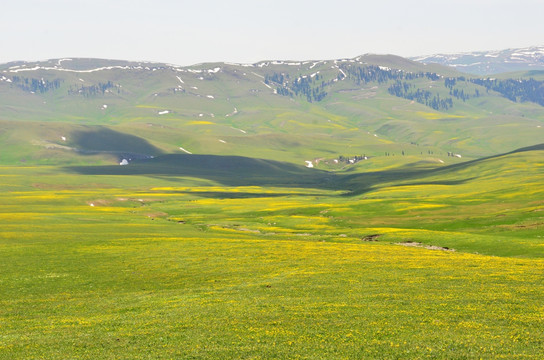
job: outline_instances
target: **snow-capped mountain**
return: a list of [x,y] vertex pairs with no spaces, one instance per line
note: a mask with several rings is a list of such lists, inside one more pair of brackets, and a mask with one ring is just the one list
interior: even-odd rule
[[410,58],[413,60],[425,63],[437,63],[454,67],[461,71],[481,75],[486,75],[506,72],[536,70],[544,70],[544,46],[531,47],[496,51],[483,51],[453,54],[439,54]]

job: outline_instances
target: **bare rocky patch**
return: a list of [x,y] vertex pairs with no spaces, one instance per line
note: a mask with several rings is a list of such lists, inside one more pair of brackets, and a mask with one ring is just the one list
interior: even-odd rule
[[376,242],[381,235],[382,234],[374,234],[370,235],[367,235],[361,238],[362,241],[372,242]]
[[448,251],[452,252],[456,250],[447,247],[443,247],[434,245],[429,245],[417,242],[410,241],[406,241],[406,242],[395,243],[398,245],[410,247],[417,247],[432,250]]

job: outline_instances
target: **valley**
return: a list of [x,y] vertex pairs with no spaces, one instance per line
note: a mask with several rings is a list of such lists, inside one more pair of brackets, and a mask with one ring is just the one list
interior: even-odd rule
[[4,260],[0,266],[0,358],[181,358],[194,359],[217,358],[362,358],[537,358],[544,350],[542,307],[544,256],[544,108],[539,101],[544,78],[540,72],[522,70],[492,77],[472,75],[442,65],[422,63],[390,55],[364,55],[351,59],[303,61],[264,61],[253,64],[212,63],[184,67],[166,64],[77,58],[0,64],[0,247]]

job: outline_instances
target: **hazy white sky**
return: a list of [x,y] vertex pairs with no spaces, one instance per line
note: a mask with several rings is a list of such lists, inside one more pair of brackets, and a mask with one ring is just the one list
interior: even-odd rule
[[68,57],[93,57],[130,60],[144,60],[189,65],[201,62],[224,61],[249,63],[269,59],[326,59],[357,56],[366,53],[392,54],[410,56],[480,50],[491,50],[544,44],[544,0],[377,0],[373,1],[355,0],[324,1],[320,0],[109,0],[4,0],[0,10],[0,62]]

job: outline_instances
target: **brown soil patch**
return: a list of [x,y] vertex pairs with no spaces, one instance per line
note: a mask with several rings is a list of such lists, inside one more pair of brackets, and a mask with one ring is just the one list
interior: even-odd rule
[[168,216],[168,214],[163,212],[158,211],[156,212],[150,212],[143,214],[149,218],[153,219],[158,218],[163,218]]
[[444,247],[432,245],[428,245],[421,243],[417,242],[407,241],[408,242],[395,243],[398,245],[410,247],[416,247],[423,248],[431,250],[452,251],[451,252],[455,251],[455,249],[451,249],[447,247]]
[[382,235],[380,234],[371,234],[373,235],[368,235],[361,238],[362,241],[374,242],[379,240],[377,239]]

